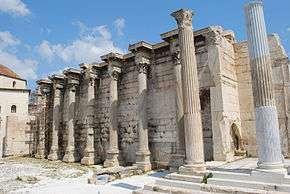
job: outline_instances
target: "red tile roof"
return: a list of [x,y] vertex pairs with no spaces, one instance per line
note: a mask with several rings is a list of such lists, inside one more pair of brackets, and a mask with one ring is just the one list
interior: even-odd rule
[[9,68],[5,66],[0,64],[0,74],[5,75],[9,77],[21,79],[19,75],[18,75],[10,69]]

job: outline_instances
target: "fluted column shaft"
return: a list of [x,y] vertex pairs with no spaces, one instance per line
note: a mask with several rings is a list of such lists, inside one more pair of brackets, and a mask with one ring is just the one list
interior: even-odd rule
[[74,162],[75,160],[74,152],[75,150],[74,128],[74,123],[75,105],[75,99],[76,85],[74,84],[68,83],[67,94],[67,102],[66,106],[67,110],[67,114],[68,118],[66,126],[67,130],[67,145],[64,156],[63,161],[68,162]]
[[138,110],[137,114],[138,118],[138,136],[139,140],[138,149],[136,155],[136,165],[140,168],[145,171],[147,171],[151,170],[150,155],[150,153],[148,143],[148,133],[147,112],[147,72],[148,64],[144,63],[145,64],[142,63],[138,64]]
[[94,120],[95,92],[95,76],[93,75],[89,75],[90,77],[88,81],[87,98],[87,108],[85,114],[85,120],[86,140],[86,144],[84,156],[81,161],[82,164],[89,165],[93,165],[94,163]]
[[176,20],[178,25],[179,33],[179,42],[181,58],[182,72],[182,87],[183,97],[184,119],[185,138],[186,150],[186,155],[185,168],[179,169],[185,172],[183,173],[191,173],[205,171],[204,162],[203,139],[200,107],[199,90],[198,78],[197,71],[197,67],[195,55],[194,38],[192,28],[192,12],[189,10],[180,10],[171,14]]
[[118,138],[118,124],[117,120],[118,100],[118,90],[117,85],[118,77],[120,70],[121,69],[117,68],[112,67],[109,71],[111,81],[110,84],[110,119],[109,140],[109,148],[107,152],[106,159],[104,163],[104,167],[108,167],[119,166],[118,155],[119,155]]
[[279,126],[276,105],[275,107],[274,88],[272,78],[272,71],[270,54],[264,17],[262,2],[255,1],[245,6],[245,12],[247,24],[248,42],[252,79],[252,83],[256,117],[256,134],[258,154],[259,159],[258,166],[261,169],[269,170],[274,169],[283,169],[283,162],[280,143],[279,130]]
[[58,158],[58,134],[60,122],[60,111],[61,93],[61,88],[56,85],[54,87],[53,93],[54,91],[53,102],[53,117],[52,136],[52,142],[49,155],[48,154],[48,159],[51,160],[57,160]]

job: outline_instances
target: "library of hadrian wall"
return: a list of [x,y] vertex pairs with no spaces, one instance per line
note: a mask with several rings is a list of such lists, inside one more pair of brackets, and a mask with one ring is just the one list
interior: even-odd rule
[[[36,152],[35,157],[68,162],[80,162],[85,165],[102,164],[106,167],[136,165],[146,171],[152,168],[167,168],[177,169],[185,163],[194,166],[194,170],[203,170],[203,157],[208,161],[231,161],[243,157],[257,157],[256,128],[256,113],[259,109],[259,105],[276,105],[278,114],[281,150],[285,158],[290,156],[290,103],[289,60],[277,34],[272,34],[267,37],[269,47],[270,55],[265,61],[272,65],[272,71],[267,71],[258,67],[251,72],[247,40],[239,42],[235,39],[234,31],[226,30],[219,26],[212,26],[198,30],[192,30],[191,12],[187,10],[180,10],[171,15],[177,20],[178,28],[161,34],[161,42],[154,44],[142,41],[129,45],[128,54],[111,53],[101,56],[101,63],[81,64],[79,69],[72,68],[64,70],[62,74],[51,75],[46,79],[37,80],[37,121],[35,127],[37,131]],[[192,170],[185,167],[179,171]],[[262,138],[268,138],[263,135],[257,134]],[[267,88],[259,87],[261,83]],[[258,42],[265,40],[257,38]],[[256,59],[251,59],[254,65]],[[262,96],[266,94],[266,101]],[[280,148],[278,144],[278,153]]]

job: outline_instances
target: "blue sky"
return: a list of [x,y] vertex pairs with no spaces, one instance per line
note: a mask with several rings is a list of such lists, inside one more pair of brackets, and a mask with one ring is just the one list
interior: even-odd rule
[[[99,56],[112,51],[119,52],[126,52],[128,44],[143,40],[154,43],[160,41],[160,34],[176,27],[174,19],[170,16],[171,12],[181,8],[191,8],[195,13],[193,24],[194,28],[198,29],[212,25],[220,25],[226,29],[231,29],[235,32],[237,40],[246,40],[246,35],[243,5],[250,1],[234,0],[125,0],[120,1],[114,0],[98,1],[92,0],[0,0],[0,63],[10,67],[28,81],[30,88],[34,89],[36,80],[45,77],[49,74],[61,72],[65,67],[77,67],[82,62],[89,62],[100,61]],[[264,0],[264,7],[268,33],[278,33],[288,54],[290,54],[290,0]]]

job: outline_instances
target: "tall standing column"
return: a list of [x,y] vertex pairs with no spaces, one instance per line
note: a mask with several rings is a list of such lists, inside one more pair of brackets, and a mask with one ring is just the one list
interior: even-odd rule
[[48,102],[50,90],[51,86],[50,87],[51,82],[48,80],[41,80],[37,81],[37,83],[39,86],[37,93],[37,103],[38,109],[37,123],[38,131],[38,143],[37,145],[35,157],[40,159],[44,159],[46,155],[45,146],[45,133],[47,129],[47,124],[48,106]]
[[53,75],[51,78],[51,79],[53,83],[53,114],[52,133],[52,142],[49,155],[48,154],[48,159],[51,160],[57,160],[58,158],[58,135],[60,123],[60,116],[61,118],[60,111],[61,97],[61,93],[63,88],[63,84],[59,83],[63,81],[63,77],[61,76]]
[[87,86],[87,99],[86,103],[87,103],[86,107],[87,107],[84,114],[85,116],[85,120],[86,140],[86,146],[84,152],[84,156],[81,161],[82,164],[87,165],[92,165],[95,163],[94,146],[94,128],[95,98],[95,85],[97,76],[98,75],[93,72],[92,67],[88,67],[83,70],[84,74],[84,79],[86,80]]
[[117,83],[119,74],[121,71],[121,69],[117,67],[109,66],[109,74],[111,79],[110,86],[110,113],[110,119],[109,140],[109,148],[107,152],[106,159],[104,163],[104,167],[108,167],[119,166],[118,155],[119,155],[118,140],[118,124],[117,120],[118,100],[118,92]]
[[182,72],[182,87],[183,97],[184,119],[185,140],[186,152],[186,156],[185,165],[179,168],[180,173],[188,174],[192,174],[202,172],[205,170],[204,157],[203,143],[203,139],[200,107],[199,90],[196,59],[195,56],[195,52],[194,39],[192,27],[192,10],[187,10],[181,9],[171,14],[176,20],[178,25],[179,35],[179,42],[181,58]]
[[259,159],[258,166],[259,170],[284,172],[286,171],[283,167],[283,159],[281,151],[279,132],[279,126],[276,105],[275,107],[274,89],[272,81],[272,72],[271,61],[268,42],[263,10],[263,6],[261,1],[255,1],[245,5],[245,12],[247,25],[248,39],[248,43],[252,78],[256,120],[256,136],[258,155]]
[[64,157],[63,156],[63,161],[68,162],[75,162],[75,137],[74,139],[75,131],[74,121],[75,113],[76,92],[77,85],[78,87],[79,82],[78,78],[79,78],[79,70],[69,69],[64,71],[65,76],[66,74],[67,80],[67,85],[65,99],[66,97],[66,103],[67,117],[66,121],[67,139],[67,144]]
[[147,112],[147,71],[149,63],[149,59],[143,57],[139,58],[138,60],[137,58],[138,72],[138,110],[137,114],[138,118],[138,136],[139,140],[138,149],[136,153],[136,165],[141,169],[144,171],[148,171],[151,170],[150,155],[150,153],[148,143],[148,133]]

